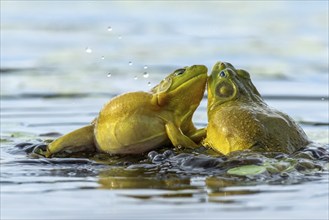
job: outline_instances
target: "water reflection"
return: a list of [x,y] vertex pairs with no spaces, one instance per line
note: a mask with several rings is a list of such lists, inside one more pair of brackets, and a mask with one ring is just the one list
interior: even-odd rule
[[[309,149],[293,156],[289,156],[284,154],[267,155],[251,152],[244,152],[227,157],[217,156],[216,157],[198,153],[180,152],[176,153],[170,150],[164,150],[160,153],[154,151],[149,153],[147,158],[140,158],[130,163],[126,163],[124,166],[119,162],[120,166],[113,167],[100,171],[99,176],[99,181],[101,188],[108,189],[156,189],[177,190],[196,189],[201,190],[206,186],[209,196],[229,195],[258,193],[258,191],[248,191],[226,192],[224,188],[235,186],[247,186],[261,184],[289,184],[315,180],[319,179],[319,174],[328,172],[328,162],[323,160],[315,159],[306,159],[300,156],[309,151]],[[251,171],[241,174],[232,174],[228,171],[238,168],[242,169],[248,166],[255,166],[264,167],[265,172],[260,173]],[[195,178],[201,178],[198,184],[195,184]],[[315,151],[324,151],[321,147]],[[129,156],[124,158],[129,161]],[[329,155],[328,149],[325,155]],[[117,156],[119,161],[123,159]]]
[[[245,205],[242,198],[251,195],[257,194],[280,193],[288,193],[298,192],[295,188],[285,189],[280,188],[274,189],[273,188],[263,189],[259,185],[260,182],[247,182],[240,179],[216,176],[211,176],[199,179],[195,177],[181,175],[172,173],[167,175],[158,175],[158,172],[150,172],[147,174],[146,170],[140,169],[132,169],[114,168],[100,172],[98,182],[100,185],[99,189],[108,189],[112,190],[127,189],[135,189],[132,191],[120,191],[119,195],[125,197],[151,202],[160,203],[180,204],[201,203],[215,203]],[[152,189],[156,189],[156,191],[148,191]],[[143,189],[142,191],[138,191],[137,189]]]
[[100,183],[102,189],[162,189],[171,190],[190,189],[195,187],[190,186],[190,178],[158,178],[141,176],[137,177],[131,177],[127,176],[119,177],[111,176],[107,176],[102,172],[99,177],[98,183]]

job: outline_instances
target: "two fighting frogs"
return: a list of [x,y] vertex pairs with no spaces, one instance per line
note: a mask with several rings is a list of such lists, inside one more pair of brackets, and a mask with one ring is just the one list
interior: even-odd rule
[[[289,116],[268,106],[263,99],[251,81],[248,71],[234,68],[230,63],[218,62],[213,67],[211,75],[207,78],[207,68],[202,65],[196,65],[179,69],[170,74],[149,92],[137,92],[127,93],[116,97],[109,101],[100,112],[98,116],[91,124],[67,134],[50,143],[45,156],[49,157],[55,153],[64,151],[73,152],[90,150],[104,152],[111,154],[140,154],[165,145],[172,145],[176,147],[196,147],[201,145],[211,148],[220,153],[225,154],[235,151],[249,149],[257,151],[272,151],[288,153],[292,153],[310,143],[306,135],[299,125],[294,122]],[[203,129],[196,129],[192,122],[193,115],[202,99],[208,81],[208,126]]]

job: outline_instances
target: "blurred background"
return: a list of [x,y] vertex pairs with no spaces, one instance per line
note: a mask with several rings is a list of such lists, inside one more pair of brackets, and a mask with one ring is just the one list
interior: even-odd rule
[[[1,46],[2,94],[86,92],[108,92],[113,89],[119,92],[141,89],[147,91],[148,81],[153,85],[176,68],[196,64],[206,64],[210,69],[217,60],[230,62],[239,68],[244,68],[251,72],[253,78],[283,79],[308,82],[309,90],[296,91],[283,87],[273,91],[267,91],[267,86],[259,85],[264,92],[295,93],[328,95],[328,1],[177,1],[8,1],[1,1]],[[314,88],[313,83],[317,84]]]

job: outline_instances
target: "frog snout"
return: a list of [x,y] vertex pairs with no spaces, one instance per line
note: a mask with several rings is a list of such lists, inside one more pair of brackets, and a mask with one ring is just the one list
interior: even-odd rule
[[202,74],[207,73],[208,70],[206,66],[204,65],[194,65],[190,67],[191,72],[198,72],[200,75],[200,73]]
[[220,71],[225,69],[228,68],[232,67],[232,65],[230,63],[218,61],[215,65],[216,67],[217,65],[217,71]]

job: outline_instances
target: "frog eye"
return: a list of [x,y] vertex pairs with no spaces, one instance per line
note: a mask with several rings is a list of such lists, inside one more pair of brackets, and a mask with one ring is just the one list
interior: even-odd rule
[[187,70],[185,69],[179,69],[177,70],[176,70],[174,74],[176,76],[181,75]]
[[225,72],[223,71],[222,70],[219,74],[220,77],[226,77],[227,76]]

